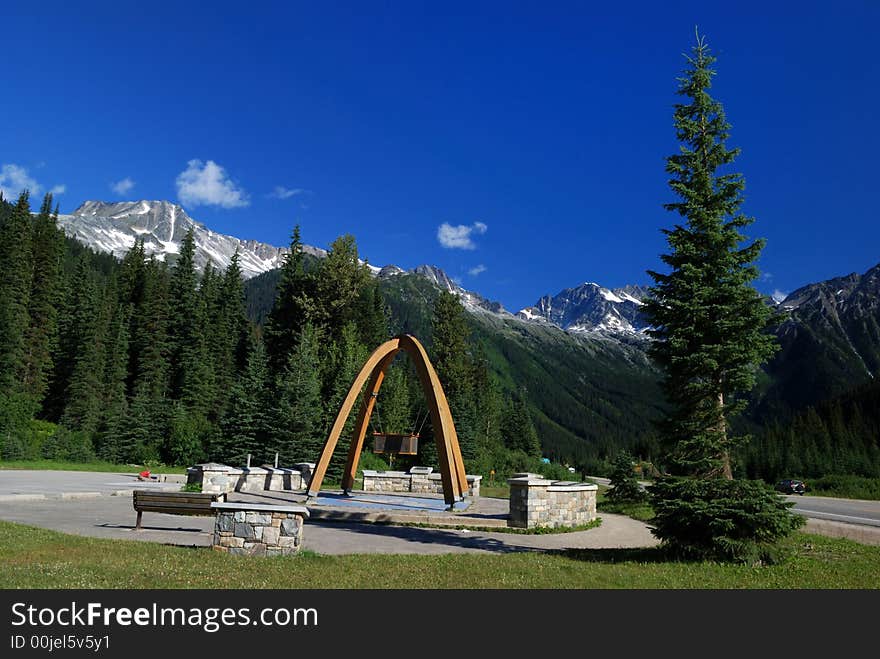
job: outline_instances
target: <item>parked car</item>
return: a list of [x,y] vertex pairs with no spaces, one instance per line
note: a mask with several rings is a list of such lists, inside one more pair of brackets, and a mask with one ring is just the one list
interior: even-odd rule
[[793,494],[804,495],[806,488],[806,483],[800,480],[786,479],[777,483],[776,490],[777,490],[786,494]]

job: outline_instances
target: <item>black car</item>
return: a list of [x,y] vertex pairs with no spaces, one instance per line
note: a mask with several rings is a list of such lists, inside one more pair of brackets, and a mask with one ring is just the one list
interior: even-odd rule
[[786,494],[796,494],[803,495],[806,489],[806,485],[803,481],[790,479],[786,479],[777,483],[776,490],[777,490]]

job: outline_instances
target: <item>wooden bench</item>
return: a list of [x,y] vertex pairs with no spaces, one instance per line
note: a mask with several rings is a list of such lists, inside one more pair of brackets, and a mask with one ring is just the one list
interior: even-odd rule
[[212,516],[216,513],[210,508],[213,502],[225,500],[225,495],[208,493],[141,490],[133,490],[133,507],[137,512],[137,517],[135,530],[141,530],[142,515],[144,511],[180,515]]

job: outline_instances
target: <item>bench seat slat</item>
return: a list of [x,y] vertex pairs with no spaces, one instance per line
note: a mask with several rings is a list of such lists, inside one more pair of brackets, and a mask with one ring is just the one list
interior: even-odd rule
[[150,498],[136,497],[133,499],[139,503],[150,504],[169,502],[174,502],[187,503],[197,505],[210,505],[215,499],[197,499],[185,498],[163,497]]
[[203,493],[133,490],[133,508],[138,512],[136,529],[140,529],[142,512],[150,512],[179,515],[202,516],[210,516],[215,513],[211,508],[211,504],[221,498],[221,494]]
[[193,504],[174,502],[166,502],[162,503],[137,503],[132,506],[136,509],[150,509],[154,508],[181,509],[210,510],[210,506],[202,504]]

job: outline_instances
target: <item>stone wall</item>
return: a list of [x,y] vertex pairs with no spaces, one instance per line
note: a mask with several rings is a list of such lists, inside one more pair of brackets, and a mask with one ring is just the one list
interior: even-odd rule
[[269,556],[293,554],[301,550],[304,522],[309,516],[308,510],[301,506],[279,506],[260,504],[234,503],[214,503],[211,508],[217,510],[212,546],[215,550],[232,554],[259,556]]
[[596,519],[596,504],[597,486],[593,484],[546,480],[541,475],[530,474],[516,474],[514,478],[508,480],[510,487],[510,514],[508,525],[517,528],[558,527],[573,527],[587,524]]
[[262,491],[303,490],[307,483],[301,471],[295,468],[278,468],[264,467],[236,468],[216,463],[208,463],[194,466],[188,470],[188,483],[201,483],[203,493],[224,494],[239,491],[249,492]]
[[[404,492],[438,494],[443,494],[442,476],[438,473],[408,473],[400,471],[383,471],[363,470],[363,490],[370,492]],[[468,489],[468,496],[480,496],[481,475],[467,475]]]

